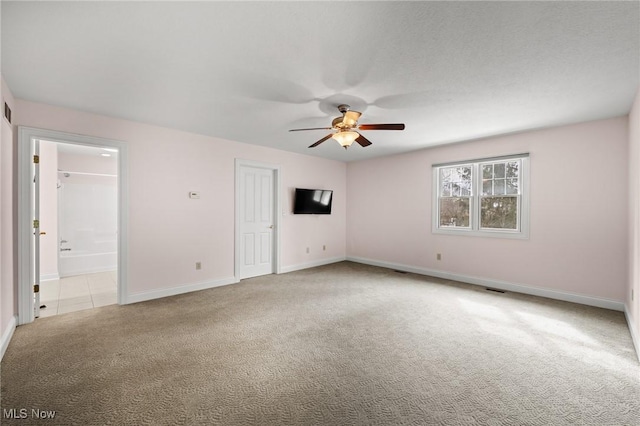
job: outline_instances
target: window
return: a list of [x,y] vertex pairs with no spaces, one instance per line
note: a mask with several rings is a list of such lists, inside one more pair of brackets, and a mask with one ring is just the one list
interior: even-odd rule
[[519,238],[528,238],[528,153],[515,156],[494,158],[457,163],[434,165],[434,192],[433,213],[434,219],[433,228],[434,232],[467,235],[496,236]]

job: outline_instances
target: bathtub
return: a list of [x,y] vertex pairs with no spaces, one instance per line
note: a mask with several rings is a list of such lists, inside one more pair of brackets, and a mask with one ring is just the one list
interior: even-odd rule
[[60,277],[65,277],[69,276],[110,271],[117,269],[117,252],[95,253],[91,253],[84,251],[64,251],[60,253],[59,262],[59,273]]

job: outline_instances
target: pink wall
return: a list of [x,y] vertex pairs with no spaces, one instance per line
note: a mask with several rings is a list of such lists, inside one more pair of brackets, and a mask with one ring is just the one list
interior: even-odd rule
[[[357,257],[625,302],[636,328],[640,330],[640,298],[630,301],[630,289],[639,294],[640,195],[640,94],[629,116],[439,147],[397,156],[346,164],[47,105],[18,100],[13,109],[17,124],[126,141],[129,151],[130,192],[129,197],[130,239],[129,290],[136,293],[232,277],[233,273],[234,159],[239,158],[281,165],[283,178],[282,263],[283,269],[346,256]],[[531,238],[522,240],[435,235],[431,233],[431,165],[435,163],[521,153],[531,153]],[[10,126],[3,122],[0,158],[2,217],[0,230],[1,284],[0,320],[4,331],[15,311],[13,227],[11,221],[14,163]],[[334,188],[334,214],[327,217],[291,215],[292,191],[295,186]],[[187,191],[201,191],[201,200],[188,200]],[[192,268],[195,261],[203,262],[202,272]],[[3,81],[2,95],[13,102]],[[442,261],[437,261],[434,254],[443,253]]]
[[[128,283],[131,294],[229,278],[234,275],[234,225],[235,159],[238,158],[279,165],[282,171],[285,214],[282,218],[281,267],[287,268],[328,259],[345,258],[346,194],[346,164],[333,161],[199,135],[47,105],[18,100],[20,125],[120,140],[127,143],[129,158],[129,260]],[[325,217],[293,216],[289,210],[291,187],[321,187],[334,189],[334,213]],[[200,191],[201,199],[194,200],[188,198],[188,191]],[[196,271],[194,267],[196,261],[202,262],[202,270]],[[311,247],[311,253],[306,255],[306,247]],[[327,245],[327,250],[322,252],[322,245]]]
[[[13,136],[13,128],[4,118],[0,118],[1,135],[0,144],[0,253],[0,335],[6,332],[16,311],[16,293],[14,276],[16,259],[14,255],[15,244],[13,223],[14,203],[13,191],[14,183],[13,175],[14,165],[13,159],[15,151]],[[13,96],[2,78],[1,80],[1,105],[3,111],[5,102],[9,103],[15,121],[16,107]]]
[[[629,116],[629,239],[628,251],[629,255],[629,262],[628,285],[625,297],[627,312],[630,317],[636,345],[640,345],[640,308],[640,89],[636,96],[635,101]],[[638,354],[640,359],[640,347],[637,346]],[[633,301],[631,297],[632,290],[634,294]]]
[[[347,252],[348,256],[479,278],[619,301],[625,300],[627,260],[627,118],[618,118],[432,148],[407,154],[370,160],[349,164],[347,176],[349,199],[347,218]],[[530,236],[528,240],[471,237],[431,234],[432,164],[530,152],[531,185]],[[442,261],[436,261],[436,253],[442,253]]]
[[40,236],[40,275],[41,279],[56,279],[58,275],[58,198],[57,190],[58,166],[58,158],[57,146],[55,142],[40,141],[40,160],[39,166],[40,178],[40,231],[47,233]]

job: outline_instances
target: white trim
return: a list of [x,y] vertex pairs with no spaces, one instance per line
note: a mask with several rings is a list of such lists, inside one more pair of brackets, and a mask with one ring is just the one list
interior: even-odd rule
[[482,158],[472,159],[461,161],[455,161],[442,163],[438,163],[432,164],[432,167],[442,167],[455,166],[463,163],[465,164],[469,163],[482,162],[498,162],[502,160],[508,160],[516,157],[520,158],[529,157],[531,153],[521,153],[519,154],[514,154]]
[[474,230],[466,228],[453,228],[440,227],[431,229],[433,234],[462,236],[495,238],[510,239],[516,239],[525,240],[529,238],[529,234],[523,234],[522,232],[505,230],[489,230],[485,229],[481,230]]
[[33,301],[31,285],[34,281],[31,265],[31,259],[33,252],[31,237],[32,227],[31,221],[32,215],[31,184],[33,149],[30,136],[25,129],[19,127],[18,150],[18,237],[18,324],[30,323],[34,320]]
[[[529,239],[530,213],[530,168],[529,153],[523,154],[495,157],[484,159],[432,165],[432,234],[511,239]],[[480,223],[480,208],[482,184],[481,168],[483,164],[509,160],[510,159],[519,160],[521,165],[520,176],[521,191],[518,212],[518,229],[514,230],[481,228]],[[469,227],[440,227],[439,192],[440,186],[439,182],[440,176],[439,171],[441,167],[470,166],[472,170],[472,183],[469,211]]]
[[138,293],[130,294],[127,299],[126,303],[136,303],[187,293],[203,290],[236,283],[238,282],[233,276],[228,278],[215,280],[213,281],[199,282],[186,285],[149,291]]
[[275,198],[274,207],[274,224],[275,228],[274,235],[273,271],[277,274],[281,273],[281,230],[281,216],[282,192],[281,188],[282,184],[282,174],[280,166],[237,158],[235,160],[235,207],[234,230],[234,277],[238,283],[240,279],[240,245],[241,232],[239,224],[241,220],[240,217],[240,172],[242,167],[251,167],[272,170],[274,174],[274,194]]
[[624,311],[624,304],[618,301],[577,294],[530,286],[483,278],[435,270],[407,265],[381,261],[358,257],[347,256],[346,260],[381,267],[435,277],[493,288],[513,292],[575,303],[618,311]]
[[286,273],[306,269],[336,263],[345,261],[347,257],[335,257],[333,258],[323,259],[315,261],[302,263],[302,264],[291,265],[282,267],[281,273]]
[[127,278],[128,264],[128,160],[127,144],[121,141],[22,126],[18,126],[18,265],[18,324],[25,324],[34,321],[34,310],[32,292],[32,285],[34,278],[31,266],[31,259],[33,252],[31,213],[32,209],[32,140],[44,140],[61,143],[68,143],[89,146],[110,147],[118,149],[118,264],[118,304],[127,304],[128,286]]
[[627,322],[633,345],[635,349],[638,360],[640,363],[640,335],[634,325],[633,318],[630,313],[626,305],[625,305],[624,309],[625,317]]
[[7,349],[16,328],[17,320],[17,316],[12,316],[5,330],[3,331],[0,346],[0,359],[1,361]]
[[40,275],[40,282],[59,280],[60,278],[59,274],[57,273],[53,274],[48,274]]

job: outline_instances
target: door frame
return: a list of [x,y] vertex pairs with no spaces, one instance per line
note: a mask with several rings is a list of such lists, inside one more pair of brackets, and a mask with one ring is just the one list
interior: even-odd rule
[[33,231],[32,214],[35,185],[33,183],[33,148],[32,140],[46,140],[54,142],[99,147],[108,147],[118,149],[118,237],[117,245],[118,249],[117,261],[118,265],[118,304],[126,304],[128,295],[127,275],[128,267],[128,163],[127,146],[125,142],[114,140],[30,127],[18,126],[18,236],[17,240],[18,266],[18,325],[26,324],[34,321],[34,307],[33,294],[34,272],[32,266],[32,260],[35,252],[32,235]]
[[280,166],[271,164],[236,158],[235,163],[235,224],[234,228],[235,236],[234,276],[236,282],[240,282],[240,270],[241,254],[240,250],[241,242],[241,233],[240,202],[241,196],[244,192],[241,186],[241,170],[244,166],[269,170],[273,172],[273,209],[274,225],[272,255],[272,273],[281,274],[280,258],[281,236],[280,228],[281,222],[281,185],[282,179]]

